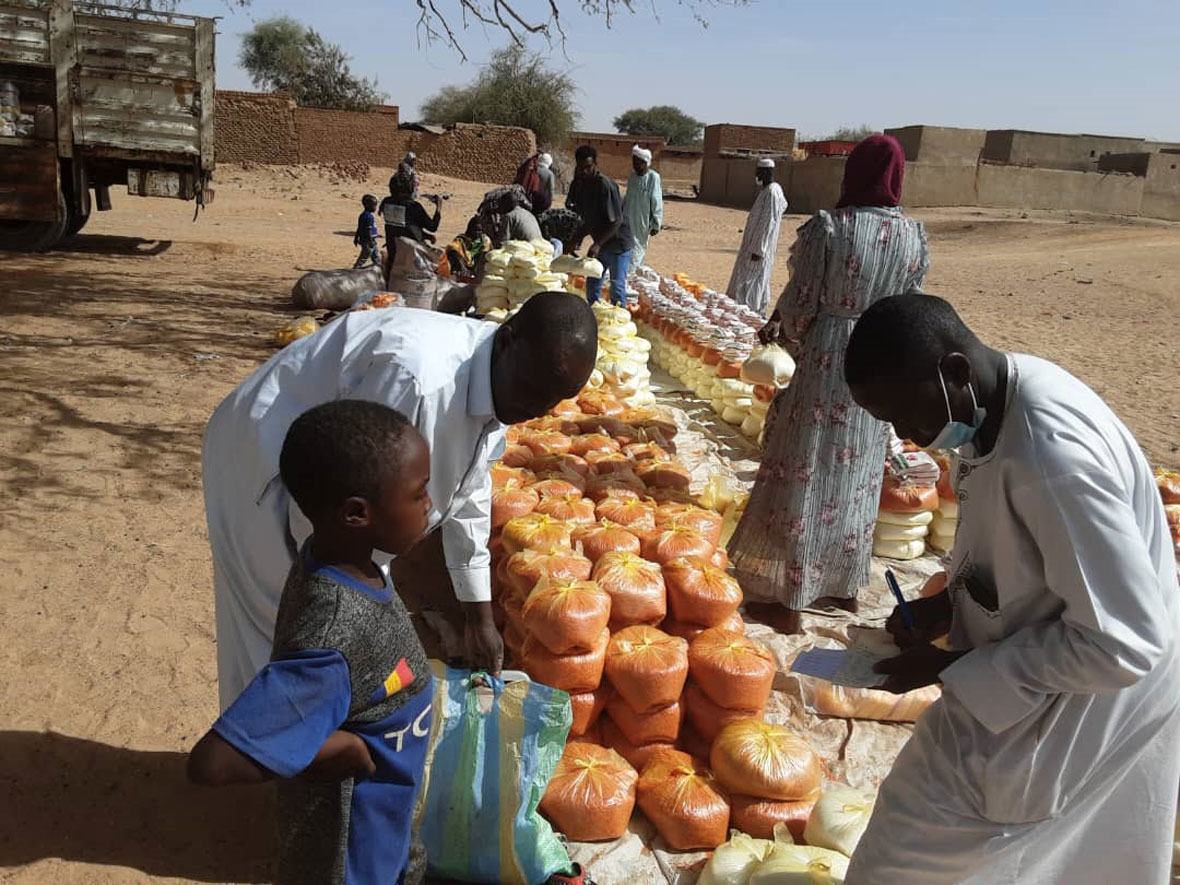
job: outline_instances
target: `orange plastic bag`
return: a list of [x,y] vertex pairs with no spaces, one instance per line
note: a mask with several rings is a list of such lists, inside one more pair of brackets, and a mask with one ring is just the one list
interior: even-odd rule
[[625,758],[637,771],[641,771],[658,754],[676,751],[674,744],[667,742],[655,742],[638,745],[629,742],[608,714],[599,719],[597,727],[603,745],[613,749]]
[[607,651],[605,671],[615,689],[635,712],[647,712],[676,702],[682,693],[688,670],[686,641],[676,637],[671,637],[654,627],[639,625],[622,629],[611,638]]
[[491,508],[492,530],[497,530],[501,528],[511,519],[529,514],[535,510],[541,498],[535,490],[526,488],[505,488],[493,492]]
[[590,434],[582,434],[572,437],[570,452],[584,458],[589,452],[616,452],[620,450],[620,444],[611,437],[602,433],[594,433]]
[[570,694],[570,700],[573,717],[569,732],[571,738],[580,737],[590,732],[595,726],[607,703],[614,694],[608,682],[602,682],[597,689],[590,691]]
[[832,684],[826,681],[804,677],[800,681],[802,686],[805,705],[817,714],[843,718],[895,722],[915,722],[928,707],[941,696],[941,687],[937,685],[926,686],[899,695],[879,690],[851,688]]
[[720,541],[724,519],[721,514],[690,504],[668,503],[658,507],[656,511],[656,525],[660,528],[687,528],[697,532],[716,546]]
[[636,442],[625,445],[621,451],[636,463],[645,461],[666,462],[672,461],[672,457],[670,453],[654,442]]
[[580,414],[580,410],[575,399],[566,399],[559,402],[549,410],[549,415],[567,418],[571,418]]
[[520,467],[512,467],[505,465],[501,462],[495,462],[490,470],[494,490],[509,488],[522,488],[536,481],[536,476],[531,469]]
[[821,785],[823,770],[819,758],[807,742],[788,727],[753,719],[745,719],[726,725],[713,743],[710,759],[712,770],[718,781],[729,790],[767,799],[794,800],[811,797],[817,793]]
[[939,506],[939,495],[936,486],[921,486],[903,483],[893,477],[886,477],[882,484],[879,505],[879,510],[897,513],[908,513],[937,510]]
[[603,590],[610,594],[612,602],[612,620],[614,625],[619,628],[637,624],[655,624],[663,620],[666,614],[666,594],[664,580],[659,566],[631,553],[605,553],[595,565],[591,576]]
[[590,743],[572,742],[567,744],[540,802],[539,809],[569,840],[587,842],[616,840],[626,832],[636,799],[638,775],[628,762],[615,751]]
[[595,509],[598,517],[625,527],[637,533],[655,531],[655,512],[652,505],[635,499],[628,499],[621,496],[611,495],[600,502]]
[[593,473],[600,476],[604,476],[616,473],[631,473],[636,472],[634,463],[625,455],[618,451],[606,452],[589,452],[585,457]]
[[568,474],[573,474],[583,480],[590,474],[590,468],[588,464],[582,457],[569,453],[561,453],[534,458],[528,468],[538,475],[545,474],[568,478]]
[[658,434],[667,440],[673,440],[678,432],[677,424],[670,418],[662,417],[649,410],[639,409],[627,409],[618,416],[619,420],[648,433]]
[[522,604],[540,580],[547,577],[556,580],[589,580],[593,566],[588,559],[567,546],[556,546],[543,550],[526,550],[511,556],[505,567],[505,578],[508,587]]
[[580,545],[584,555],[593,562],[597,562],[604,554],[612,552],[625,552],[638,555],[640,551],[640,542],[639,538],[621,526],[603,520],[597,523],[576,528],[571,535],[573,544]]
[[657,528],[656,532],[650,534],[644,539],[643,554],[646,559],[663,564],[682,558],[699,558],[706,559],[714,552],[715,546],[700,534],[687,528],[671,528],[662,530]]
[[590,692],[598,687],[602,678],[606,648],[609,641],[609,631],[604,628],[590,651],[578,654],[555,655],[551,652],[531,634],[527,636],[523,644],[522,657],[525,670],[534,681],[572,693]]
[[676,741],[679,735],[683,718],[682,705],[678,702],[643,713],[635,713],[626,702],[617,694],[607,703],[607,714],[618,727],[629,743],[636,745],[658,742],[672,743]]
[[[707,629],[712,629],[697,624],[685,623],[668,618],[659,625],[662,630],[670,635],[678,636],[687,640],[691,643],[694,639]],[[740,614],[736,612],[716,627],[732,633],[744,634],[745,624]]]
[[728,709],[715,704],[701,688],[690,678],[686,684],[682,700],[687,720],[708,744],[710,750],[713,742],[724,728],[734,722],[751,718],[762,719],[763,708],[749,709]]
[[503,528],[501,537],[503,541],[505,552],[513,554],[525,549],[549,549],[555,546],[569,546],[573,526],[544,514],[532,513],[508,521]]
[[519,443],[506,444],[505,450],[500,459],[500,463],[505,466],[511,468],[521,468],[528,467],[533,461],[533,453],[531,449]]
[[587,479],[585,494],[598,504],[613,497],[628,498],[636,501],[647,492],[646,486],[630,469],[593,477]]
[[773,840],[775,824],[783,823],[797,843],[802,843],[804,829],[818,799],[818,793],[810,798],[783,801],[769,800],[743,794],[730,793],[731,815],[731,827],[755,838]]
[[519,437],[519,443],[527,447],[537,456],[565,453],[570,451],[572,443],[570,437],[555,430],[537,430],[522,432]]
[[523,624],[527,632],[554,654],[566,655],[591,651],[609,621],[610,596],[591,581],[542,578],[525,600],[522,609]]
[[564,498],[576,495],[581,496],[585,483],[578,475],[568,476],[560,476],[549,474],[537,479],[530,487],[542,498],[551,497],[559,497]]
[[725,842],[728,835],[730,808],[724,794],[707,770],[698,767],[686,756],[679,760],[660,753],[641,772],[638,785],[638,805],[673,850],[704,850],[713,849]]
[[771,651],[760,643],[741,634],[733,633],[717,628],[712,628],[703,632],[691,643],[688,654],[690,672],[693,679],[713,702],[723,707],[742,710],[762,709],[769,698],[778,664]]
[[642,479],[649,488],[661,488],[687,491],[690,485],[691,477],[687,469],[680,463],[676,461],[663,461],[647,460],[639,463],[635,469],[636,474]]
[[673,618],[683,623],[696,623],[706,626],[713,626],[723,622],[735,614],[742,601],[742,592],[737,580],[722,570],[700,559],[680,558],[665,564],[662,569],[668,594],[668,602]]
[[591,500],[582,497],[581,492],[563,496],[551,495],[540,498],[535,508],[536,512],[548,515],[556,519],[576,525],[594,524],[596,518],[594,504]]
[[582,412],[588,415],[603,416],[615,416],[621,414],[625,409],[624,405],[615,397],[603,391],[588,390],[581,393],[577,398],[577,402]]

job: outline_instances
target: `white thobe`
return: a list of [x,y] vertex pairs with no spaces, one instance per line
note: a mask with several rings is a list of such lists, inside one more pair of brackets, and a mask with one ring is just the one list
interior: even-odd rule
[[954,612],[951,645],[971,650],[943,672],[944,695],[920,720],[886,780],[845,882],[849,885],[930,885],[999,883],[1093,885],[1155,885],[1167,882],[1180,766],[1180,588],[1165,516],[1151,471],[1132,435],[1095,393],[1060,368],[1031,356],[1009,357],[1008,403],[995,448],[984,457],[970,457],[969,446],[956,465],[955,484],[960,504],[959,529],[948,570]]
[[[778,183],[773,181],[760,189],[748,216],[742,240],[727,289],[728,296],[764,315],[770,299],[770,282],[782,219],[788,204],[782,189]],[[760,260],[753,260],[754,255],[760,256]]]
[[663,226],[663,208],[662,183],[660,174],[649,168],[642,176],[632,171],[628,178],[624,203],[624,212],[626,216],[636,244],[631,257],[631,267],[636,268],[643,266],[648,241],[653,232],[658,232]]
[[291,344],[257,370],[218,407],[207,426],[203,454],[203,475],[207,521],[214,568],[220,701],[224,710],[269,659],[278,603],[290,566],[312,527],[289,496],[277,473],[284,436],[295,418],[314,405],[345,398],[382,402],[406,415],[424,436],[431,452],[430,527],[441,526],[446,563],[457,597],[462,601],[490,600],[490,557],[487,547],[490,529],[491,480],[487,465],[504,449],[504,426],[495,418],[491,384],[491,355],[495,325],[416,309],[396,308],[346,314],[311,336]]

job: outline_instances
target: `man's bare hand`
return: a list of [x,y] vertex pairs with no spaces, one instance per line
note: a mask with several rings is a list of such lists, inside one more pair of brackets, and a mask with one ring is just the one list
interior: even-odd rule
[[886,621],[885,627],[899,647],[906,648],[926,644],[950,631],[953,611],[948,594],[944,591],[933,597],[914,600],[907,604],[915,623],[913,630],[906,626],[899,607],[896,607]]
[[352,777],[360,778],[374,775],[376,768],[368,748],[361,738],[350,732],[338,730],[332,733],[325,742],[311,764],[300,773],[300,777],[311,780],[336,781]]
[[471,669],[483,669],[494,675],[499,675],[503,662],[503,642],[494,622],[490,602],[463,603],[465,617],[464,638],[466,662]]

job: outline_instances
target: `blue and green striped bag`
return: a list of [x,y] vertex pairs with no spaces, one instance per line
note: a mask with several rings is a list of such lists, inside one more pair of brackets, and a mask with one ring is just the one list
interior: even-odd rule
[[426,851],[429,875],[473,883],[513,883],[537,885],[556,872],[568,872],[573,868],[564,846],[536,809],[562,753],[572,718],[569,697],[565,692],[525,680],[505,682],[481,672],[447,668],[435,661],[434,719],[424,795],[419,808],[419,835]]

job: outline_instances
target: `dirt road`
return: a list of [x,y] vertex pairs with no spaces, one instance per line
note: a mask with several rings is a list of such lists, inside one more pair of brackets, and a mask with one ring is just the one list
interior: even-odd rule
[[[193,225],[191,205],[116,196],[116,211],[96,216],[81,238],[52,256],[0,256],[0,563],[4,565],[2,645],[0,649],[0,793],[8,800],[0,820],[0,879],[18,882],[263,881],[271,848],[269,821],[256,791],[193,791],[183,782],[183,754],[217,713],[210,576],[200,489],[200,443],[203,424],[219,400],[270,353],[268,336],[284,319],[285,298],[299,270],[352,262],[351,236],[362,192],[383,193],[387,170],[360,184],[302,168],[220,169],[218,201]],[[928,290],[949,296],[991,343],[1056,359],[1098,389],[1133,428],[1153,462],[1180,466],[1179,427],[1180,225],[969,210],[926,212],[934,263]],[[661,271],[681,270],[715,287],[725,285],[745,213],[682,202],[668,203],[668,229],[653,241],[648,257]],[[423,191],[450,190],[443,229],[450,236],[462,227],[484,187],[425,176]],[[785,223],[774,284],[785,282],[785,256],[799,217]]]

